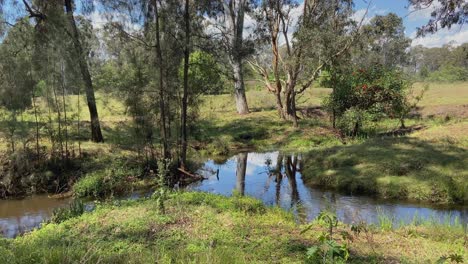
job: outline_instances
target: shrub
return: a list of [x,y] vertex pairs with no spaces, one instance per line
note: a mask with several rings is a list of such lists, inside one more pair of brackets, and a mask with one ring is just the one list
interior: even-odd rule
[[62,208],[58,208],[54,210],[53,215],[50,221],[53,223],[60,223],[67,220],[71,218],[77,217],[81,215],[85,212],[85,204],[80,200],[73,200],[73,201],[68,207]]
[[430,73],[427,79],[430,81],[443,82],[447,82],[464,81],[468,80],[468,69],[451,65],[444,65],[438,70],[434,72]]
[[[335,213],[328,211],[322,211],[317,217],[316,222],[322,226],[327,229],[318,235],[319,244],[308,248],[306,255],[307,259],[309,263],[345,263],[349,257],[350,253],[349,252],[348,245],[345,243],[340,243],[336,240],[334,236],[339,223],[339,222]],[[345,230],[339,233],[343,240],[347,240],[351,237]],[[315,225],[312,223],[307,226],[301,233],[307,232]]]
[[135,177],[135,171],[122,168],[124,167],[116,167],[118,168],[107,169],[89,174],[77,181],[73,187],[73,192],[76,197],[88,197],[88,196],[97,198],[111,195],[124,193],[132,190],[132,182]]
[[369,123],[377,121],[385,117],[396,118],[402,120],[402,126],[404,126],[403,120],[408,113],[410,108],[415,107],[409,102],[408,93],[410,85],[408,80],[401,71],[394,69],[388,69],[378,65],[366,69],[359,69],[349,74],[341,74],[336,80],[334,89],[332,94],[324,100],[324,105],[327,110],[335,115],[338,119],[338,126],[346,132],[355,137],[365,123]]

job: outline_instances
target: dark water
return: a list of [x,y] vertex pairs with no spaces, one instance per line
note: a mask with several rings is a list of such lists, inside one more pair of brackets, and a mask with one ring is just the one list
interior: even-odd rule
[[38,195],[19,200],[0,200],[0,235],[7,237],[13,237],[28,231],[36,227],[39,227],[43,221],[49,219],[52,214],[54,209],[61,207],[67,206],[71,200],[69,199],[52,199],[45,195]]
[[[336,212],[341,221],[348,223],[364,221],[368,223],[378,223],[380,215],[385,215],[391,218],[395,225],[411,222],[415,219],[424,219],[444,223],[468,223],[468,205],[456,208],[438,208],[427,205],[404,203],[400,201],[384,201],[365,196],[351,196],[309,187],[303,184],[301,173],[301,157],[296,155],[282,155],[276,151],[269,153],[242,153],[226,160],[219,164],[209,159],[198,172],[209,179],[194,183],[186,189],[215,193],[229,196],[236,192],[258,198],[268,205],[281,207],[294,213],[299,221],[309,221],[316,217],[321,210],[331,209]],[[70,203],[71,199],[64,199],[60,200],[49,198],[45,195],[39,195],[20,200],[0,200],[0,235],[7,237],[13,237],[38,227],[45,221],[50,219],[54,209],[66,206]],[[125,198],[133,199],[143,196],[148,193],[136,192]]]
[[269,153],[241,153],[229,159],[222,164],[217,164],[212,160],[207,161],[199,173],[209,179],[191,184],[188,189],[209,192],[230,196],[234,191],[261,199],[265,204],[278,206],[291,211],[302,221],[309,221],[316,217],[321,210],[328,209],[334,210],[342,222],[349,223],[364,221],[368,223],[379,223],[379,216],[385,215],[396,225],[403,223],[409,223],[416,220],[428,220],[443,223],[468,223],[468,205],[456,208],[438,208],[428,205],[406,203],[399,201],[380,200],[366,196],[356,196],[344,195],[307,186],[303,183],[301,173],[301,157],[296,155],[281,155],[278,151]]

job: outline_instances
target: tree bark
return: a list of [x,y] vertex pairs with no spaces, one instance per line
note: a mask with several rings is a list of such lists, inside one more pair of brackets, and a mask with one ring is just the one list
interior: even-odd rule
[[102,135],[98,113],[96,103],[94,89],[86,58],[80,41],[80,37],[78,29],[74,18],[73,9],[73,5],[72,0],[65,0],[64,3],[66,12],[70,25],[73,42],[76,52],[77,52],[79,65],[83,80],[85,84],[85,91],[90,115],[91,123],[91,135],[92,141],[97,142],[103,142],[104,140]]
[[226,27],[225,37],[227,38],[229,44],[228,50],[231,67],[233,68],[233,72],[236,106],[238,114],[248,114],[249,110],[245,93],[245,88],[243,72],[243,35],[244,19],[246,0],[231,0],[229,1],[223,1],[223,5]]
[[187,145],[187,119],[188,97],[188,76],[189,70],[190,48],[190,19],[189,0],[185,0],[185,12],[184,16],[185,24],[185,39],[184,58],[183,83],[183,91],[181,121],[181,166],[184,170],[186,165]]
[[162,52],[161,45],[160,27],[157,0],[152,0],[154,10],[156,33],[156,45],[155,49],[156,53],[156,61],[155,63],[158,69],[159,73],[159,97],[160,119],[160,127],[164,159],[168,159],[170,156],[168,148],[167,134],[166,127],[166,111],[164,99],[165,93],[165,88],[164,73]]

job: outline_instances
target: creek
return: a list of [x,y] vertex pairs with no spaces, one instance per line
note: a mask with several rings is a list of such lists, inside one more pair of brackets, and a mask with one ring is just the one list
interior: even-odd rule
[[[242,195],[248,195],[259,199],[269,206],[278,206],[294,214],[298,222],[306,222],[312,220],[323,210],[333,210],[341,221],[349,223],[365,222],[369,224],[377,224],[384,218],[396,225],[418,221],[431,221],[441,223],[462,223],[465,227],[468,223],[468,206],[462,206],[454,207],[383,200],[368,196],[354,195],[348,195],[305,185],[302,179],[302,155],[287,155],[277,152],[259,153],[240,153],[230,158],[204,161],[202,166],[197,173],[205,177],[205,180],[192,183],[185,188],[189,190],[209,192],[229,196],[235,193]],[[45,195],[37,195],[19,200],[0,200],[0,235],[11,238],[37,227],[50,218],[56,208],[67,206],[72,199],[52,199]],[[145,195],[137,192],[123,198],[133,199]]]

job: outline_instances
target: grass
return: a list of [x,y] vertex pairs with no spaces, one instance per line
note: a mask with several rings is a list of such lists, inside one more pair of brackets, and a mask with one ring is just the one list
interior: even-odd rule
[[354,194],[372,194],[383,198],[402,199],[448,204],[453,203],[463,204],[468,202],[468,172],[465,167],[468,162],[468,153],[466,149],[449,143],[426,141],[417,138],[402,137],[398,138],[391,138],[373,139],[362,142],[344,146],[337,146],[317,151],[310,152],[305,159],[304,177],[307,183],[343,191]]
[[[429,84],[429,89],[421,102],[420,116],[406,121],[407,126],[423,125],[424,128],[403,138],[375,138],[376,134],[396,129],[400,126],[398,120],[384,120],[372,127],[366,128],[372,138],[346,139],[347,145],[343,145],[342,140],[335,130],[331,128],[327,116],[316,115],[302,118],[299,123],[299,128],[293,128],[291,123],[280,120],[274,108],[274,100],[273,95],[263,90],[252,89],[246,94],[252,113],[242,116],[236,114],[232,95],[205,96],[200,107],[199,118],[191,129],[189,141],[191,157],[227,155],[244,150],[266,151],[277,150],[288,152],[309,152],[308,169],[306,176],[311,184],[317,184],[354,193],[367,193],[389,198],[408,199],[441,203],[463,203],[466,199],[466,174],[462,166],[466,159],[466,151],[468,147],[468,137],[465,132],[468,128],[464,105],[468,104],[468,82],[449,84]],[[77,185],[78,193],[91,194],[103,181],[106,168],[112,168],[113,160],[123,157],[134,159],[143,158],[136,151],[131,118],[125,114],[125,108],[120,100],[98,93],[98,106],[106,142],[102,144],[94,144],[88,140],[87,127],[82,127],[81,136],[76,133],[76,126],[70,128],[71,146],[76,151],[79,138],[82,150],[90,157],[83,165],[82,173],[88,173],[90,177]],[[311,88],[299,100],[299,108],[317,107],[330,90],[325,88]],[[80,99],[83,108],[80,113],[76,106],[78,99],[77,95],[68,97],[70,117],[79,115],[83,122],[89,120],[84,104],[84,97]],[[29,124],[34,120],[33,112],[30,110],[21,117]],[[41,106],[41,120],[45,120],[45,102],[38,102]],[[426,85],[418,82],[415,86],[416,93]],[[0,145],[6,146],[7,142],[3,140]]]
[[[190,192],[172,194],[166,205],[166,215],[158,214],[156,201],[149,199],[114,202],[98,205],[95,211],[65,221],[59,224],[47,224],[43,228],[12,240],[0,239],[0,263],[74,263],[78,262],[107,263],[304,263],[307,248],[317,243],[315,235],[323,229],[317,223],[308,233],[300,234],[304,227],[296,223],[292,215],[278,208],[266,207],[260,201],[245,197],[234,197],[228,198],[211,194]],[[444,255],[458,254],[467,259],[463,229],[458,227],[430,229],[423,225],[386,230],[368,226],[362,234],[353,234],[353,239],[349,246],[351,253],[350,263],[419,263],[424,262],[433,263]],[[340,224],[337,230],[351,232],[350,226]]]

